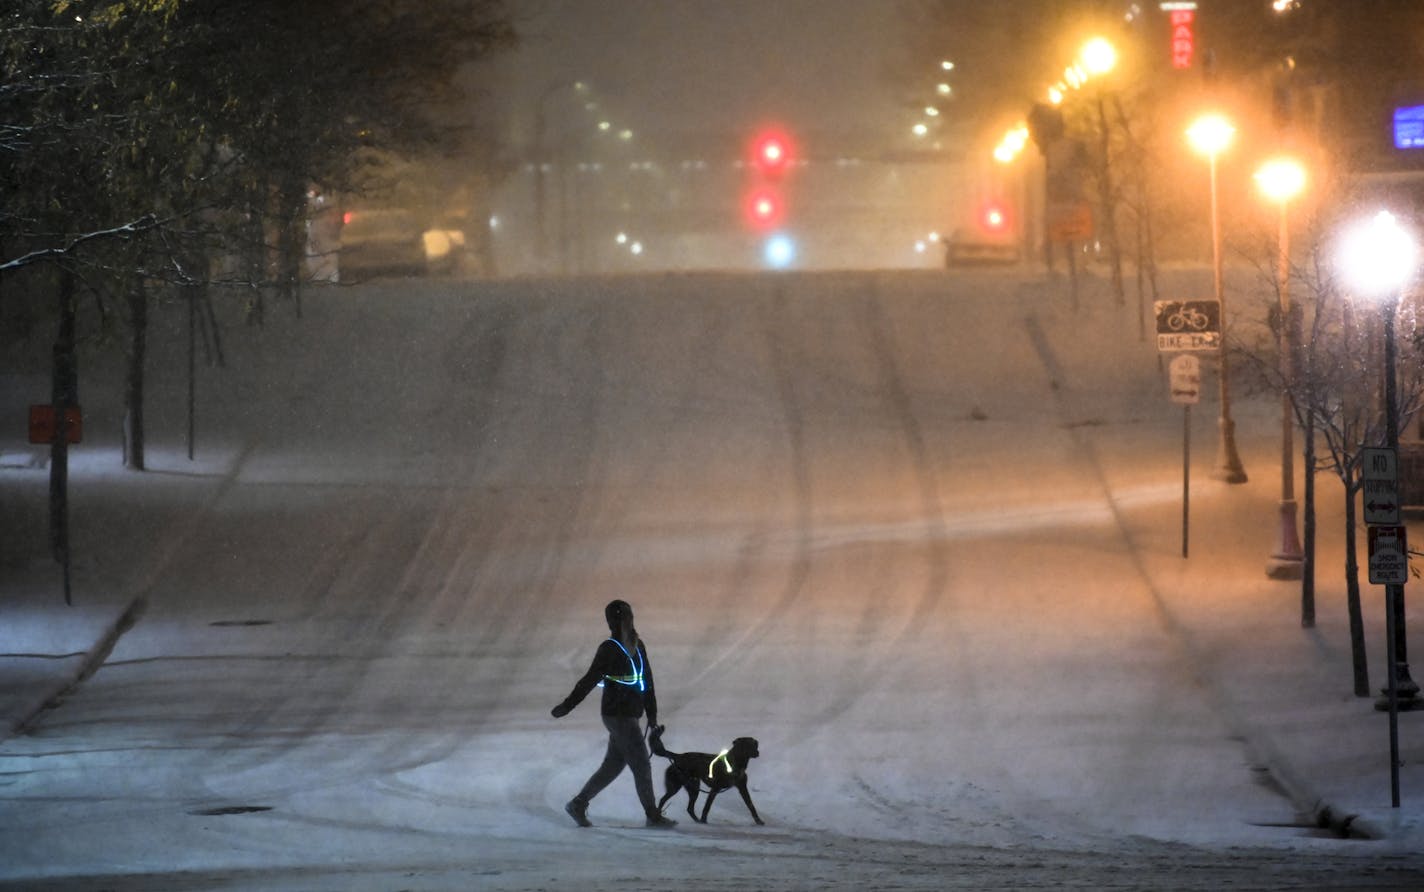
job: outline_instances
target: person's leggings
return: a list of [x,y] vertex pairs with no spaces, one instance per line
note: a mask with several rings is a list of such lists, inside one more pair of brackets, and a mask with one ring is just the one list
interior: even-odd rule
[[652,816],[658,813],[652,785],[650,758],[638,719],[629,717],[603,716],[603,722],[609,733],[609,741],[603,762],[588,780],[576,798],[585,803],[590,801],[619,775],[625,766],[631,767],[638,796],[647,815]]

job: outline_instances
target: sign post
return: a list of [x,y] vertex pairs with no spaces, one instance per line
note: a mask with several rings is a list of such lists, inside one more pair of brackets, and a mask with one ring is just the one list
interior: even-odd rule
[[1368,539],[1369,582],[1386,586],[1387,686],[1387,707],[1389,714],[1389,734],[1392,806],[1400,807],[1400,793],[1398,723],[1398,674],[1396,660],[1396,606],[1403,598],[1402,588],[1408,578],[1408,554],[1404,526],[1400,525],[1397,492],[1397,451],[1394,447],[1361,449],[1361,468]]
[[1190,480],[1190,407],[1200,401],[1200,360],[1194,355],[1184,352],[1174,357],[1169,366],[1169,382],[1172,402],[1183,406],[1183,472],[1182,557],[1186,559],[1189,555],[1189,502]]
[[1190,410],[1200,399],[1200,359],[1188,351],[1217,350],[1221,342],[1220,302],[1214,300],[1188,300],[1184,301],[1155,301],[1154,306],[1158,348],[1160,352],[1177,352],[1169,366],[1170,397],[1173,403],[1183,405],[1183,472],[1182,557],[1189,557],[1190,430]]

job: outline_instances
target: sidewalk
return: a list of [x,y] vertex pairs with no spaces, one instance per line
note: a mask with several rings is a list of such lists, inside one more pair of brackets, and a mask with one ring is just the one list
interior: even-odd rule
[[49,592],[39,585],[23,585],[7,591],[3,622],[0,626],[0,741],[25,731],[28,725],[102,664],[118,637],[140,617],[145,603],[137,598],[126,602],[64,605],[57,566],[53,574],[56,581]]
[[[145,477],[96,471],[95,466],[113,456],[95,457],[84,470],[71,466],[71,478],[84,477],[72,491],[83,495],[71,519],[70,540],[75,550],[71,605],[65,605],[61,567],[47,555],[48,518],[45,491],[49,478],[42,454],[35,446],[0,455],[0,473],[4,476],[6,553],[0,595],[0,742],[24,729],[68,690],[102,665],[117,639],[144,613],[144,595],[168,558],[179,551],[192,526],[191,519],[229,481],[236,459],[220,449],[179,475],[156,472]],[[120,578],[113,578],[113,567],[122,567]]]
[[[1219,482],[1208,476],[1214,443],[1206,439],[1200,460],[1194,459],[1191,484],[1189,559],[1181,557],[1182,511],[1179,476],[1175,495],[1146,505],[1132,499],[1134,479],[1108,480],[1137,560],[1162,609],[1163,621],[1187,650],[1203,686],[1246,749],[1251,771],[1292,800],[1303,824],[1349,836],[1386,841],[1391,850],[1418,852],[1424,848],[1424,710],[1399,713],[1401,808],[1391,807],[1388,712],[1375,710],[1375,695],[1386,686],[1383,587],[1368,584],[1364,554],[1360,559],[1360,584],[1371,697],[1355,697],[1343,573],[1344,529],[1339,482],[1326,472],[1317,477],[1318,517],[1314,628],[1301,627],[1301,582],[1269,579],[1264,570],[1277,533],[1280,490],[1279,457],[1262,441],[1243,455],[1251,480],[1238,486]],[[1128,464],[1117,455],[1109,434],[1093,443],[1107,477]],[[1414,614],[1406,620],[1411,643],[1423,641],[1424,617]],[[1424,595],[1424,584],[1405,585],[1406,606]],[[1366,537],[1361,526],[1357,545],[1363,551]],[[1414,674],[1424,667],[1415,653]]]

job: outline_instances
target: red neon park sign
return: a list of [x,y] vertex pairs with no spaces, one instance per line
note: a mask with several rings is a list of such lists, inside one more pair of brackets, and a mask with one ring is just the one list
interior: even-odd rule
[[1173,69],[1189,69],[1192,65],[1194,56],[1195,44],[1194,28],[1197,4],[1193,2],[1165,2],[1159,7],[1168,13],[1170,29],[1170,56]]

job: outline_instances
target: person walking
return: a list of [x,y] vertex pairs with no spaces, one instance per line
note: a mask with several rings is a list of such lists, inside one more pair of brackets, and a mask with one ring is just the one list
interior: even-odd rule
[[625,601],[613,600],[605,608],[605,618],[612,636],[601,643],[587,672],[578,680],[569,696],[550,711],[554,718],[566,716],[598,685],[602,684],[602,720],[609,733],[608,745],[603,761],[576,796],[566,804],[565,810],[580,827],[592,826],[586,814],[590,801],[620,774],[625,766],[632,770],[636,791],[645,812],[648,827],[667,828],[675,826],[676,822],[663,816],[657,807],[652,784],[650,757],[639,721],[646,712],[649,727],[656,727],[657,707],[654,680],[646,649],[635,628],[632,607]]

